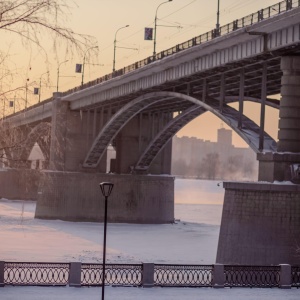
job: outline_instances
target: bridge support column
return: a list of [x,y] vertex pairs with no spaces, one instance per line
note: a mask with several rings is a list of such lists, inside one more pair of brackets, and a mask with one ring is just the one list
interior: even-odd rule
[[283,264],[299,264],[300,259],[296,252],[299,247],[300,225],[300,115],[300,56],[291,56],[289,57],[282,57],[281,66],[283,72],[281,92],[279,131],[278,135],[279,139],[277,152],[258,153],[259,165],[259,183],[224,182],[225,194],[217,255],[217,263],[230,264],[270,265]]
[[278,137],[279,139],[277,153],[259,153],[257,157],[259,161],[259,181],[266,181],[270,182],[277,181],[292,181],[296,183],[300,183],[300,56],[287,56],[281,58],[281,68],[283,72],[282,80],[280,108],[279,115],[280,116]]
[[[53,97],[54,97],[52,113],[51,139],[50,152],[49,169],[59,171],[80,171],[82,168],[82,164],[91,144],[93,140],[94,129],[88,112],[71,111],[69,108],[69,103],[61,100],[60,93],[54,93]],[[106,155],[105,155],[100,163],[99,168],[94,171],[106,172]]]
[[[159,115],[154,115],[150,116],[145,114],[143,115],[139,115],[133,118],[122,130],[115,139],[116,143],[116,150],[117,154],[116,161],[116,168],[114,171],[119,174],[127,174],[133,172],[135,165],[147,146],[159,131],[163,125],[165,121],[163,117]],[[147,171],[152,174],[170,174],[171,168],[171,141],[157,156]]]

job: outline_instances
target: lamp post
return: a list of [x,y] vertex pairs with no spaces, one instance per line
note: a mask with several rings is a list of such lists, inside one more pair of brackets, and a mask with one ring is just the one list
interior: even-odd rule
[[116,31],[114,41],[114,49],[113,64],[113,73],[115,70],[115,64],[116,48],[116,38],[118,31],[124,28],[129,27],[129,25],[127,25],[122,27],[121,27]]
[[49,71],[48,71],[44,73],[43,73],[40,78],[39,89],[39,101],[38,101],[40,104],[41,94],[41,86],[42,76],[49,73]]
[[59,72],[60,66],[64,63],[68,62],[68,60],[66,60],[62,62],[58,65],[57,72],[57,91],[58,93],[59,79]]
[[84,78],[84,74],[85,60],[87,52],[92,49],[96,49],[97,48],[98,50],[98,46],[93,46],[89,48],[85,51],[83,59],[82,72],[82,77],[81,86],[83,86]]
[[113,188],[114,184],[109,182],[103,182],[99,184],[102,194],[105,198],[105,205],[104,224],[104,233],[103,250],[103,254],[102,273],[102,300],[104,300],[105,279],[105,269],[106,249],[106,240],[107,220],[107,202],[108,198],[110,195]]
[[154,45],[153,56],[157,55],[156,54],[156,40],[157,24],[157,16],[158,8],[162,5],[169,2],[171,2],[174,0],[169,0],[164,2],[163,2],[157,7],[155,17],[154,33]]
[[216,30],[218,37],[219,35],[220,25],[219,21],[220,13],[220,0],[218,0],[217,13],[217,19]]

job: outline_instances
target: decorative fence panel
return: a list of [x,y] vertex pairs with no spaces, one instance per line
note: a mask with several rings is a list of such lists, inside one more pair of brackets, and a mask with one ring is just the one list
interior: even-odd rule
[[154,286],[161,286],[196,287],[207,287],[212,286],[212,275],[213,267],[210,265],[206,266],[196,265],[173,265],[155,264],[154,269]]
[[41,285],[62,286],[67,285],[69,281],[69,263],[24,263],[20,262],[16,263],[10,263],[6,262],[4,266],[4,283],[7,285]]
[[280,277],[280,266],[226,266],[225,264],[224,268],[225,278],[225,282],[224,286],[229,287],[279,287]]
[[[105,275],[106,273],[105,284],[108,285],[133,286],[140,286],[142,283],[142,265],[132,264],[107,264],[106,266]],[[81,275],[81,284],[84,286],[89,286],[98,285],[98,286],[102,284],[102,274],[103,276],[102,268],[102,264],[82,264]]]
[[300,286],[300,266],[293,266],[291,267],[292,273],[292,281],[291,283],[292,287],[296,287],[299,288]]

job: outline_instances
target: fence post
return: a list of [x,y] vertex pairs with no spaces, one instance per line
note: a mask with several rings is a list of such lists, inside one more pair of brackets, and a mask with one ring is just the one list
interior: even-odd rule
[[292,278],[291,265],[285,264],[281,264],[280,267],[280,280],[279,287],[283,289],[290,289],[291,287]]
[[81,262],[71,262],[70,265],[69,283],[69,286],[72,287],[81,287]]
[[154,285],[154,263],[143,263],[143,270],[142,283],[143,287],[153,287]]
[[223,264],[214,264],[213,267],[213,280],[212,284],[213,288],[224,288],[225,279],[224,266]]
[[0,261],[0,287],[4,287],[4,267],[5,263],[4,261]]

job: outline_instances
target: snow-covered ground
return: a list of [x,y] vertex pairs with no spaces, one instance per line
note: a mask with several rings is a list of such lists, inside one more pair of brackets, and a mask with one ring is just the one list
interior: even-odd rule
[[[0,240],[6,243],[1,243],[0,254],[1,260],[6,261],[49,262],[69,262],[73,261],[88,262],[102,262],[103,223],[95,223],[66,222],[57,220],[44,220],[34,219],[35,202],[11,201],[1,199],[0,204]],[[203,224],[182,221],[178,221],[174,224],[156,225],[108,224],[107,231],[107,263],[139,263],[143,262],[164,263],[211,264],[215,261],[219,229],[219,225]],[[180,205],[179,210],[184,211],[184,205]]]
[[[215,262],[222,206],[215,199],[213,204],[197,204],[194,200],[191,204],[187,204],[183,201],[175,206],[175,216],[177,220],[175,224],[155,225],[108,224],[107,241],[107,263],[139,263],[143,262],[189,264],[211,264]],[[102,252],[103,224],[66,222],[55,220],[42,220],[34,219],[35,202],[26,201],[11,201],[0,198],[0,260],[4,261],[43,262],[102,262]],[[300,289],[283,290],[277,289],[242,289],[238,288],[228,289],[196,288],[138,288],[106,287],[106,300],[118,299],[122,300],[149,299],[182,299],[187,300],[196,299],[215,300],[244,299],[263,300],[267,299],[278,300],[293,300],[300,299]],[[101,299],[101,288],[41,287],[17,287],[7,286],[0,289],[0,300],[21,300],[84,299]]]
[[[258,289],[238,288],[226,289],[198,288],[139,288],[105,287],[105,299],[108,300],[180,300],[263,300],[300,300],[300,290],[294,289],[289,290],[273,289]],[[5,287],[0,289],[0,299],[3,300],[101,300],[101,288],[91,288],[49,287]]]

